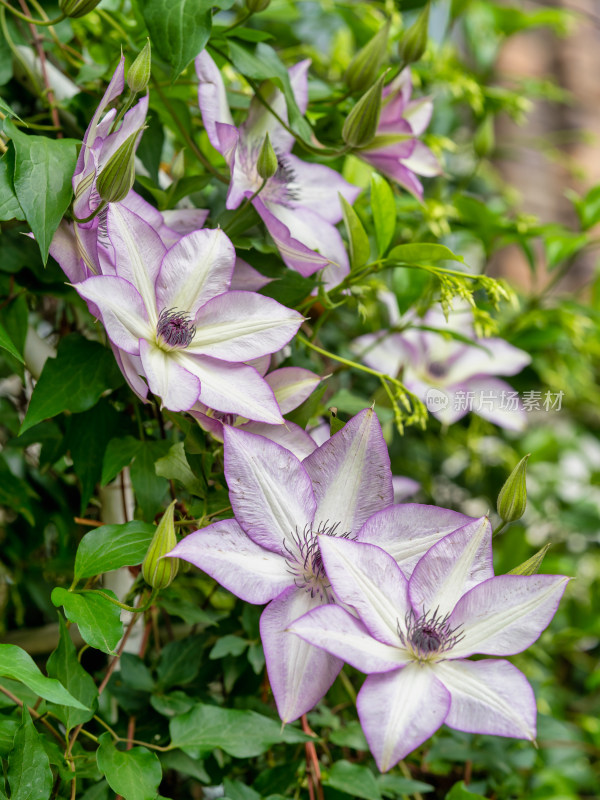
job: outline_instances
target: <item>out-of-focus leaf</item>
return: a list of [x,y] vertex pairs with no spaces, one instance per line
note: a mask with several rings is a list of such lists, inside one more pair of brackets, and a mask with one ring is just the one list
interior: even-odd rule
[[379,257],[384,254],[392,240],[396,225],[396,206],[393,192],[388,182],[380,174],[373,172],[371,179],[371,201],[377,246]]
[[181,641],[171,642],[163,649],[157,666],[158,688],[162,691],[176,685],[185,685],[195,678],[201,666],[201,654],[204,647],[204,636],[193,636]]
[[123,380],[111,351],[97,343],[76,334],[72,334],[63,339],[59,344],[56,358],[49,358],[34,389],[20,433],[25,431],[42,420],[52,417],[66,410],[75,413],[85,411],[92,407],[106,390],[116,388]]
[[169,449],[169,443],[164,441],[146,441],[141,443],[141,446],[136,455],[130,469],[131,479],[137,501],[146,520],[153,520],[161,507],[163,499],[168,489],[168,481],[156,474],[155,464],[158,459],[166,455]]
[[171,68],[171,75],[173,82],[186,67],[203,49],[210,36],[212,21],[211,7],[219,4],[209,0],[144,0],[139,4],[150,35],[152,44],[158,54]]
[[370,254],[370,246],[368,237],[358,216],[352,207],[343,196],[340,195],[344,222],[350,245],[350,256],[351,268],[354,270],[364,265],[368,261]]
[[79,142],[71,139],[51,139],[45,136],[36,136],[24,134],[10,121],[5,121],[4,129],[14,143],[15,153],[14,191],[25,216],[38,243],[44,264],[46,263],[51,240],[71,200],[72,194],[71,180],[75,167]]
[[[119,607],[100,595],[91,592],[81,593],[70,592],[57,586],[52,592],[51,599],[55,606],[63,606],[67,619],[77,624],[82,637],[90,646],[108,654],[114,654],[115,649],[123,634],[123,627],[120,617],[120,611]],[[105,593],[116,599],[114,593],[107,589],[103,589]]]
[[389,774],[379,775],[377,781],[381,794],[385,797],[401,797],[408,794],[425,793],[433,791],[434,787],[427,783],[420,781]]
[[456,261],[464,263],[464,258],[454,253],[448,248],[442,245],[431,243],[421,243],[417,244],[405,244],[394,247],[388,255],[388,259],[410,264],[428,264],[446,260]]
[[222,658],[228,655],[238,656],[246,650],[249,643],[241,637],[229,634],[219,638],[209,653],[209,659],[214,660]]
[[169,479],[175,480],[182,484],[190,493],[202,497],[205,495],[203,483],[193,473],[187,460],[183,442],[176,442],[170,449],[167,455],[157,460],[155,464],[156,475]]
[[104,456],[101,479],[101,485],[104,486],[115,478],[121,470],[128,466],[142,447],[142,442],[130,436],[111,439],[108,443]]
[[455,784],[445,796],[445,800],[486,800],[486,798],[482,795],[470,792],[463,781]]
[[[25,363],[23,358],[13,343],[9,336],[4,327],[0,323],[0,348],[1,348],[9,352],[11,355],[22,363]],[[1,186],[0,189],[1,192]]]
[[373,773],[365,766],[349,762],[345,760],[335,761],[330,769],[323,783],[357,798],[364,798],[364,800],[381,800],[381,793]]

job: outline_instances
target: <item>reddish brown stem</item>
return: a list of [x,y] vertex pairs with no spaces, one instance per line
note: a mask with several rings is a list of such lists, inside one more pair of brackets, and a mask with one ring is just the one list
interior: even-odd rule
[[[305,742],[305,749],[307,769],[308,787],[311,800],[314,800],[315,796],[314,792],[316,789],[316,796],[317,800],[324,800],[324,796],[321,781],[321,775],[319,762],[315,746],[313,742]],[[301,723],[303,732],[311,736],[316,737],[316,735],[311,729],[308,723],[306,713],[301,718]]]
[[74,522],[81,525],[92,527],[102,527],[105,523],[99,521],[78,517],[74,517]]
[[[64,739],[58,731],[41,715],[32,707],[27,707],[29,712],[33,718],[42,723],[58,740],[62,744],[64,743]],[[3,686],[0,685],[0,691],[5,695],[13,702],[21,708],[25,705],[19,698]]]

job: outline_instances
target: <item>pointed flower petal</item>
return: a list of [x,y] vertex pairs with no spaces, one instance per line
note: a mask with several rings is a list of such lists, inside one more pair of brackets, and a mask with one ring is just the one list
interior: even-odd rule
[[316,448],[316,444],[310,435],[299,426],[287,420],[284,425],[269,425],[265,423],[249,422],[239,427],[245,431],[265,437],[275,442],[291,452],[301,461],[313,452]]
[[235,516],[243,528],[255,542],[285,557],[289,555],[284,545],[293,546],[293,536],[296,531],[302,532],[306,526],[311,526],[316,505],[310,480],[301,463],[293,454],[268,439],[226,426],[224,433],[225,474],[229,488],[230,499]]
[[374,545],[362,544],[346,539],[323,535],[319,537],[319,544],[327,575],[338,599],[343,603],[354,608],[372,636],[383,643],[398,647],[402,646],[398,631],[404,627],[404,619],[410,608],[408,597],[408,583],[395,562],[388,554]]
[[458,603],[448,623],[452,627],[461,626],[464,637],[451,651],[451,658],[460,658],[476,653],[492,655],[511,655],[522,651],[531,645],[548,625],[554,615],[569,580],[566,576],[542,575],[527,576],[501,575],[490,579],[474,587]]
[[450,706],[450,693],[435,676],[431,667],[411,664],[398,671],[368,676],[357,698],[357,705],[360,721],[380,772],[388,770],[431,736],[444,722]]
[[355,534],[372,514],[390,505],[393,500],[392,478],[388,451],[381,430],[379,420],[372,409],[365,409],[350,420],[346,425],[305,460],[304,465],[313,482],[318,508],[315,517],[320,521],[328,521],[340,524],[340,532]]
[[315,609],[294,622],[288,629],[291,633],[298,635],[307,642],[321,648],[345,661],[366,674],[394,671],[409,662],[406,651],[380,642],[373,638],[364,624],[337,605],[326,605]]
[[410,576],[419,559],[435,544],[446,535],[470,522],[471,518],[457,512],[434,506],[419,504],[403,504],[391,506],[375,514],[368,519],[360,530],[357,537],[358,541],[374,544],[382,548],[394,558],[406,576]]
[[286,630],[297,619],[320,604],[321,600],[303,589],[293,586],[269,604],[261,616],[260,629],[270,683],[281,719],[285,722],[291,722],[310,710],[326,693],[333,683],[343,664],[341,660],[311,645]]
[[474,586],[494,576],[491,549],[492,529],[488,517],[483,517],[472,521],[442,539],[423,556],[414,569],[409,584],[409,596],[414,609],[423,612],[439,609],[439,615],[443,617],[452,611],[462,596]]
[[256,544],[242,529],[234,519],[218,522],[188,535],[171,551],[170,556],[181,558],[193,564],[218,581],[221,585],[246,602],[257,604],[266,603],[283,592],[293,582],[282,557]]
[[322,379],[314,373],[306,369],[298,367],[285,367],[273,371],[264,377],[272,388],[282,413],[286,414],[295,409],[309,397]]
[[207,51],[203,50],[194,61],[199,82],[199,102],[203,123],[211,143],[218,151],[222,153],[220,138],[215,124],[219,122],[233,126],[233,119],[228,105],[225,88],[220,72],[215,63]]
[[534,740],[536,732],[536,705],[534,693],[526,678],[516,667],[504,660],[482,660],[477,662],[465,661],[442,661],[433,667],[436,676],[451,693],[451,707],[445,722],[450,727],[467,732],[513,737]]
[[184,411],[189,409],[197,402],[201,387],[200,382],[197,377],[178,364],[173,354],[165,352],[150,342],[143,339],[139,342],[141,362],[150,390],[161,399],[163,406],[172,411]]

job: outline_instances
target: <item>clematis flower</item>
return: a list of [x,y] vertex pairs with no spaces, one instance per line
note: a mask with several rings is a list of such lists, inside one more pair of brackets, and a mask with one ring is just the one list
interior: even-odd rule
[[[265,224],[287,266],[306,277],[323,268],[323,278],[327,287],[336,286],[349,271],[348,258],[341,236],[335,226],[343,217],[338,193],[351,203],[356,199],[360,189],[349,184],[334,170],[320,164],[305,162],[290,153],[295,139],[256,98],[251,101],[247,119],[236,128],[227,103],[225,88],[220,72],[208,53],[204,50],[195,60],[199,82],[199,103],[208,137],[214,148],[223,155],[230,169],[231,180],[226,203],[228,209],[235,209],[247,198],[252,198],[252,204]],[[257,171],[257,161],[267,133],[277,156],[279,168],[255,197],[263,182]],[[303,113],[306,109],[308,96],[307,72],[310,61],[306,60],[289,69],[290,80],[298,106]],[[287,122],[287,110],[283,93],[274,88],[266,99],[279,116]]]
[[465,660],[472,654],[503,656],[519,653],[534,642],[551,621],[569,579],[563,576],[541,575],[528,576],[510,575],[494,576],[492,564],[491,527],[486,517],[473,521],[437,542],[417,563],[408,581],[391,555],[373,545],[320,537],[319,543],[326,574],[339,601],[357,612],[354,617],[337,604],[315,609],[290,626],[289,631],[369,674],[356,700],[360,721],[380,771],[385,772],[428,738],[444,723],[458,730],[534,740],[536,729],[535,695],[524,675],[505,659]]
[[[353,340],[352,349],[369,367],[394,376],[401,370],[403,383],[427,404],[428,410],[444,424],[452,424],[471,411],[502,427],[513,430],[523,430],[526,420],[526,414],[517,394],[508,383],[494,376],[501,375],[515,375],[531,362],[531,356],[499,338],[477,338],[471,323],[471,314],[452,314],[448,323],[438,311],[429,311],[422,319],[409,321],[430,328],[438,328],[441,332],[411,328],[399,333],[384,330],[374,334],[368,334]],[[461,339],[446,337],[444,331],[457,333]],[[465,343],[464,338],[472,339],[472,343]]]
[[336,601],[322,564],[319,539],[346,538],[377,542],[388,549],[408,571],[431,544],[470,519],[453,511],[426,506],[392,506],[392,481],[388,453],[376,415],[369,408],[359,413],[331,438],[302,461],[273,441],[238,428],[224,427],[224,450],[225,472],[235,519],[220,521],[187,536],[168,555],[190,561],[247,603],[268,604],[262,614],[260,626],[268,673],[279,714],[284,721],[292,721],[311,709],[332,685],[343,661],[284,632],[290,624],[309,610]]
[[[199,402],[189,411],[201,427],[219,441],[223,441],[223,425],[234,425],[246,431],[260,435],[272,440],[289,450],[301,460],[311,454],[316,447],[316,443],[310,435],[298,425],[286,420],[284,425],[272,425],[265,423],[250,421],[243,417],[221,414],[205,407]],[[265,381],[271,388],[282,414],[287,414],[296,408],[310,396],[321,380],[314,372],[298,367],[283,367],[264,375]],[[253,366],[261,372],[260,365],[254,362]]]
[[251,292],[228,290],[234,266],[235,253],[230,241],[221,230],[200,230],[184,236],[167,250],[155,229],[136,214],[117,204],[109,207],[107,215],[107,236],[113,252],[114,273],[94,276],[75,284],[75,288],[102,320],[124,374],[134,390],[144,398],[149,388],[172,411],[188,410],[199,401],[210,408],[273,424],[284,423],[271,389],[255,369],[243,362],[280,350],[297,331],[303,317],[271,299]]
[[410,67],[406,67],[382,92],[382,108],[376,135],[369,145],[357,152],[361,158],[398,183],[422,201],[423,195],[423,187],[417,176],[432,177],[441,174],[442,170],[437,159],[430,149],[417,138],[428,128],[433,110],[433,103],[429,97],[411,101],[412,89],[412,79]]

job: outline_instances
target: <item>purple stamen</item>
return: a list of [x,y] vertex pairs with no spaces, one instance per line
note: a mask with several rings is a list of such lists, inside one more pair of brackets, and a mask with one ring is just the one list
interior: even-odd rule
[[341,538],[350,538],[350,532],[338,533],[339,522],[332,524],[327,520],[318,525],[316,530],[308,523],[302,531],[295,530],[291,535],[297,549],[292,549],[285,539],[282,544],[289,556],[286,560],[288,570],[294,577],[294,582],[296,586],[310,592],[312,597],[318,594],[329,602],[328,591],[330,587],[326,574],[318,541],[318,535],[335,536]]
[[398,635],[403,645],[410,648],[419,660],[427,660],[434,654],[440,655],[452,649],[464,637],[464,633],[457,633],[461,626],[453,628],[449,626],[450,613],[442,617],[438,615],[439,608],[432,612],[426,612],[417,619],[411,609],[405,617],[405,624],[406,632],[403,633],[398,622]]
[[188,346],[193,339],[196,332],[196,327],[191,323],[190,316],[175,309],[166,309],[161,312],[158,320],[157,331],[157,335],[167,346],[175,348],[184,348]]

